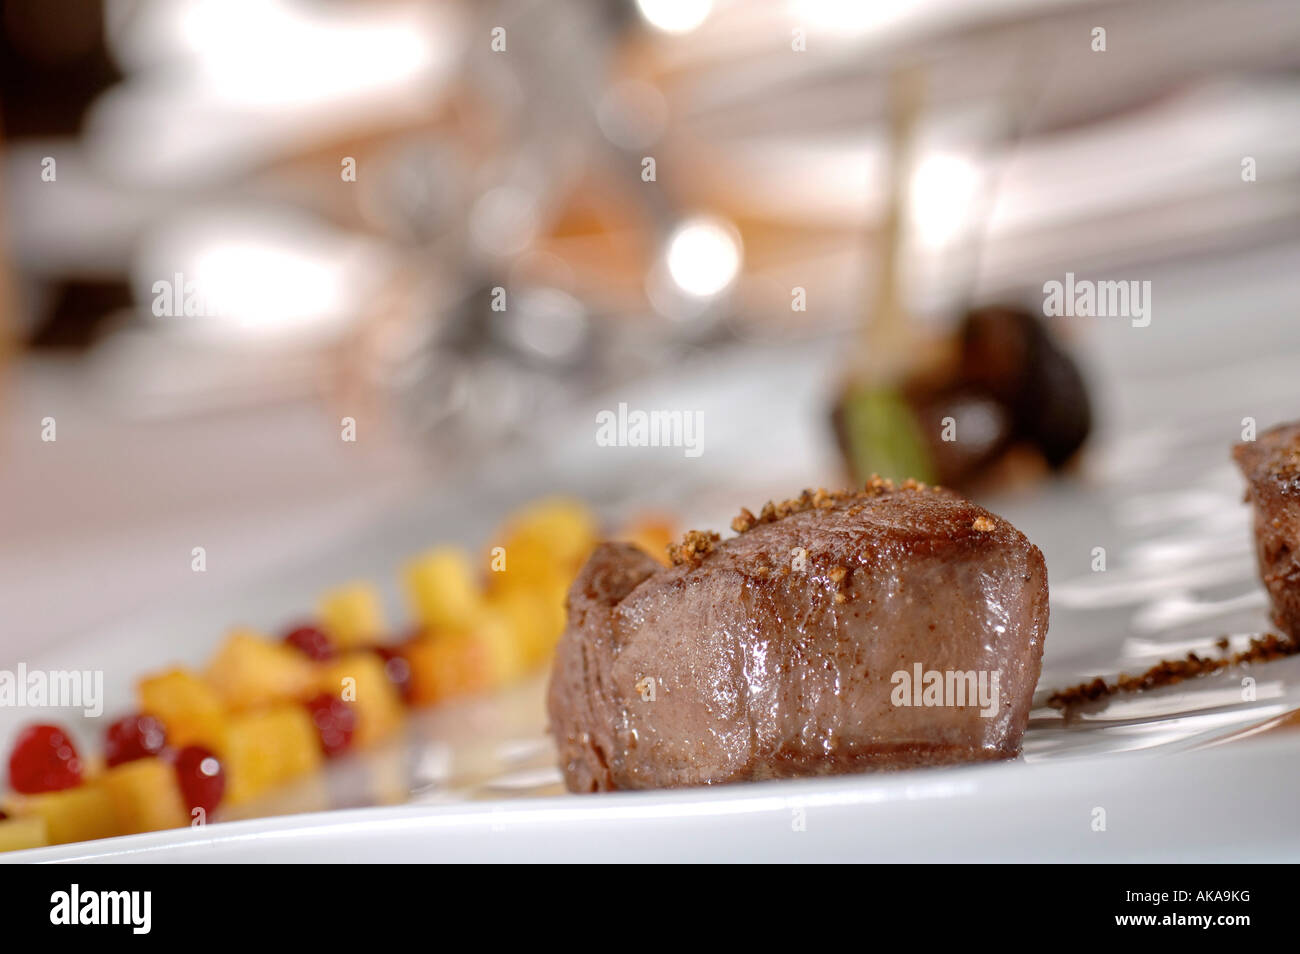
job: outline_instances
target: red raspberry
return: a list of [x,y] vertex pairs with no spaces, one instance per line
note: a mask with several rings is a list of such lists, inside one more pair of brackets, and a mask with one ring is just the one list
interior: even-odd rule
[[308,702],[307,706],[317,731],[322,749],[327,757],[334,757],[344,751],[351,745],[356,727],[356,714],[353,706],[336,695],[328,692],[319,694]]
[[23,730],[18,737],[9,760],[10,786],[18,793],[31,794],[61,790],[78,785],[82,779],[82,763],[68,734],[56,725],[33,725]]
[[138,714],[125,717],[111,724],[107,730],[105,748],[106,764],[111,767],[127,762],[159,754],[166,745],[166,733],[163,724],[152,716]]
[[226,787],[226,778],[223,765],[211,751],[201,746],[192,745],[184,748],[176,755],[175,766],[178,782],[186,803],[191,809],[202,808],[205,813],[212,813],[220,803]]
[[296,648],[310,658],[316,661],[326,661],[336,656],[336,649],[333,642],[327,634],[317,627],[312,625],[304,625],[295,628],[286,634],[283,641]]

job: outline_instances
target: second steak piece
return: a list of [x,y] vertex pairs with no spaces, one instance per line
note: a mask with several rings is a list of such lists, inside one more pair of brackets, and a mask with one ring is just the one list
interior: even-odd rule
[[1238,444],[1234,449],[1234,457],[1248,483],[1247,500],[1253,505],[1256,548],[1262,580],[1270,596],[1275,624],[1293,639],[1300,640],[1300,422],[1292,422],[1271,429],[1259,435],[1257,441]]
[[812,494],[736,518],[737,536],[720,543],[715,535],[691,533],[666,570],[631,547],[610,544],[599,547],[570,590],[568,626],[557,653],[548,705],[566,782],[575,791],[669,787],[1008,758],[1018,754],[1039,670],[1048,617],[1047,575],[1041,552],[1008,522],[949,491],[875,481],[857,494]]

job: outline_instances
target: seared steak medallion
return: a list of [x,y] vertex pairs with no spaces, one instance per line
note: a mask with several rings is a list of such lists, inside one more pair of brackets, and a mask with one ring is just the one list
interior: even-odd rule
[[1234,457],[1248,484],[1246,498],[1253,506],[1256,547],[1262,580],[1270,596],[1275,623],[1292,639],[1300,640],[1300,421],[1276,427],[1258,436],[1257,441],[1238,444],[1234,449]]
[[568,626],[557,651],[549,694],[550,718],[568,788],[580,792],[696,785],[1008,758],[1019,754],[1048,624],[1048,585],[1043,555],[1014,526],[954,493],[908,482],[899,488],[878,478],[857,494],[809,493],[754,514],[744,510],[732,525],[739,535],[722,542],[716,534],[689,533],[667,569],[633,546],[603,543],[580,572],[568,595]]

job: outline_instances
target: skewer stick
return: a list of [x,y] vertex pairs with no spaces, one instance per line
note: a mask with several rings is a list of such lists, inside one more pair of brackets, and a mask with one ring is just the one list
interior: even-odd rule
[[866,380],[890,380],[904,374],[907,366],[911,328],[905,306],[900,267],[910,205],[910,189],[916,128],[924,100],[924,78],[920,66],[903,66],[890,75],[888,94],[888,133],[889,163],[887,201],[882,227],[878,277],[870,311],[860,326],[858,368]]

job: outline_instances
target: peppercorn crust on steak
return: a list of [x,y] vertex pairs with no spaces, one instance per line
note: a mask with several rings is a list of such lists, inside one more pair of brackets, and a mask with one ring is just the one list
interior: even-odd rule
[[693,531],[672,553],[674,565],[666,568],[632,545],[605,543],[597,548],[568,591],[568,627],[558,647],[549,692],[549,713],[567,786],[575,792],[672,787],[1012,758],[1020,751],[1048,625],[1048,582],[1042,553],[1010,524],[950,491],[874,479],[862,492],[831,494],[821,491],[735,518],[733,539]]
[[1291,639],[1300,640],[1300,422],[1292,422],[1271,429],[1259,435],[1256,441],[1237,444],[1233,450],[1234,457],[1247,482],[1246,500],[1253,505],[1256,548],[1261,577],[1270,597],[1274,621]]

